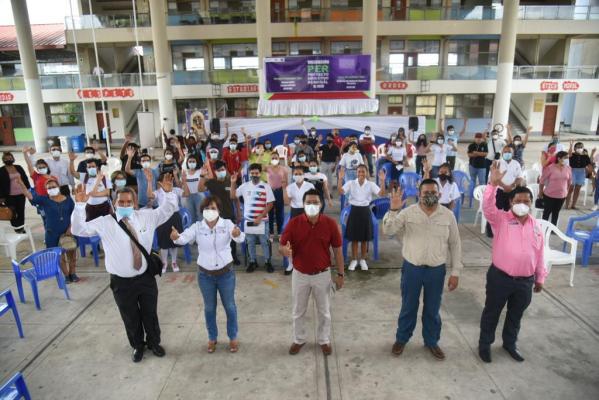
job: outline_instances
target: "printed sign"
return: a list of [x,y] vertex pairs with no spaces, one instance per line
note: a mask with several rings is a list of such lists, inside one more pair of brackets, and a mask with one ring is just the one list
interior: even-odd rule
[[83,89],[77,90],[77,97],[87,99],[98,98],[123,98],[134,97],[134,90],[131,88],[105,88],[101,90],[99,89]]
[[[542,81],[540,85],[540,91],[559,91],[560,87],[559,82],[555,81]],[[579,82],[567,80],[569,81],[563,81],[561,85],[561,89],[564,91],[577,91],[580,87]]]
[[14,99],[14,95],[12,93],[8,92],[0,92],[0,102],[8,102],[13,100]]
[[243,93],[258,93],[259,89],[257,84],[235,84],[233,85],[227,85],[226,88],[226,92],[230,94]]
[[383,81],[385,82],[380,82],[380,88],[384,90],[403,90],[407,89],[408,85],[408,83],[403,81]]

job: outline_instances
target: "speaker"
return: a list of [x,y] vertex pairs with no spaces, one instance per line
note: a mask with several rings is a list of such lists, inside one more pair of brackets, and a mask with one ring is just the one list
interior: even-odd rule
[[212,133],[216,133],[220,134],[221,129],[220,128],[220,119],[218,118],[212,118],[211,122],[210,123],[210,129]]
[[418,131],[419,124],[419,120],[418,117],[416,117],[412,116],[414,117],[409,117],[409,122],[408,127],[415,132]]

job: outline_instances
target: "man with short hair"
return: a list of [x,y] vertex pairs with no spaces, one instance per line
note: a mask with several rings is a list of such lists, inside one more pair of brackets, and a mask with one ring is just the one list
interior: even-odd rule
[[467,153],[469,160],[469,171],[471,180],[471,184],[475,187],[478,185],[485,185],[487,181],[486,168],[486,158],[488,151],[487,143],[484,140],[483,133],[479,132],[475,134],[473,143],[468,146]]
[[62,150],[59,145],[53,144],[50,149],[51,158],[45,160],[53,176],[57,177],[60,188],[61,194],[70,197],[70,185],[74,185],[74,179],[70,172],[69,161],[61,158]]
[[107,158],[105,154],[100,151],[96,151],[95,147],[91,146],[86,146],[84,149],[84,157],[85,159],[79,162],[76,171],[80,173],[85,173],[87,169],[87,161],[92,159],[96,161],[96,165],[100,167],[103,165],[106,165]]
[[376,154],[377,150],[375,146],[375,137],[371,130],[370,126],[365,126],[364,133],[360,135],[359,140],[359,144],[363,154],[366,158],[370,177],[373,177],[374,172],[374,165],[373,161]]
[[69,153],[70,163],[70,172],[75,177],[84,185],[85,191],[89,196],[86,207],[86,221],[90,221],[101,216],[109,215],[112,211],[110,200],[110,190],[112,187],[112,182],[103,175],[95,159],[88,159],[86,162],[86,172],[77,172],[74,167],[74,160],[77,158],[76,153]]
[[321,163],[320,162],[320,167],[321,171],[326,177],[328,182],[332,185],[337,180],[333,178],[335,174],[337,166],[340,160],[340,150],[338,146],[334,143],[334,137],[330,132],[326,137],[326,143],[320,146],[319,150]]
[[547,274],[544,261],[544,236],[539,224],[530,214],[533,197],[532,193],[527,187],[516,187],[509,195],[510,211],[505,211],[497,208],[494,203],[497,191],[508,171],[501,171],[497,162],[491,166],[489,181],[483,196],[483,212],[494,233],[492,248],[492,263],[486,275],[486,299],[480,322],[479,355],[484,362],[491,363],[491,345],[495,339],[495,332],[502,310],[508,304],[502,335],[503,347],[513,359],[520,362],[525,361],[516,346],[522,316],[532,300],[532,292],[538,293],[542,291],[545,278]]
[[158,181],[159,173],[157,169],[151,169],[151,157],[147,154],[141,155],[140,160],[141,169],[132,169],[131,163],[134,158],[135,149],[129,148],[127,151],[127,162],[125,166],[125,172],[129,175],[135,177],[137,182],[138,196],[138,204],[140,208],[146,207],[149,202],[147,194],[148,190],[148,176],[152,177],[150,183],[152,186],[152,192],[156,190],[156,182]]
[[335,256],[336,272],[336,289],[341,289],[344,284],[344,263],[342,251],[342,240],[339,228],[335,220],[320,213],[321,206],[320,195],[314,188],[303,194],[304,213],[289,221],[280,239],[279,252],[285,257],[293,257],[294,263],[294,269],[292,275],[292,298],[293,342],[289,350],[290,355],[297,355],[308,339],[305,326],[306,314],[311,293],[314,299],[318,314],[317,340],[324,355],[329,355],[333,352],[330,343],[331,315],[330,311],[331,269],[332,265],[330,255],[331,248]]
[[401,188],[392,191],[390,209],[383,218],[383,231],[385,235],[403,235],[402,253],[404,260],[402,269],[401,284],[402,302],[395,342],[392,348],[392,353],[397,356],[401,355],[415,328],[420,300],[420,292],[424,290],[422,321],[423,327],[422,332],[425,345],[437,360],[445,360],[445,354],[438,345],[441,329],[440,309],[446,271],[446,259],[450,258],[452,267],[448,283],[449,292],[455,290],[458,285],[460,272],[462,268],[461,242],[456,220],[452,211],[445,207],[439,205],[440,194],[437,182],[431,179],[424,179],[419,186],[419,202],[402,210],[404,202]]

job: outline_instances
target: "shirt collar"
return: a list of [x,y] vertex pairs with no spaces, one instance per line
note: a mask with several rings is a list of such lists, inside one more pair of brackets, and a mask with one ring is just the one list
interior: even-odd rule
[[[307,224],[312,225],[308,218],[307,214],[305,212],[303,213],[302,213],[300,217],[304,223],[305,222]],[[322,215],[319,212],[318,218],[315,225],[318,225],[321,220]]]
[[213,229],[220,226],[224,224],[223,218],[219,216],[219,217],[216,223],[213,228],[210,228],[206,222],[205,218],[204,220],[203,218],[201,222],[202,226],[208,229]]

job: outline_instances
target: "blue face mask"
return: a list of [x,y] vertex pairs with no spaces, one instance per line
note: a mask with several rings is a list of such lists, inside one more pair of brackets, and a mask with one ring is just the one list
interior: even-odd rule
[[89,175],[89,176],[94,177],[97,175],[97,169],[93,167],[92,168],[88,168],[87,171]]
[[116,212],[119,217],[123,218],[127,218],[131,216],[134,210],[133,206],[129,207],[118,207],[117,205],[116,210]]
[[508,153],[503,153],[503,159],[506,161],[510,161],[512,158],[512,153],[510,152],[506,152]]
[[216,171],[216,177],[219,179],[224,179],[226,176],[227,172],[225,171]]
[[115,181],[115,185],[118,189],[119,188],[125,187],[126,183],[126,179],[116,179]]

